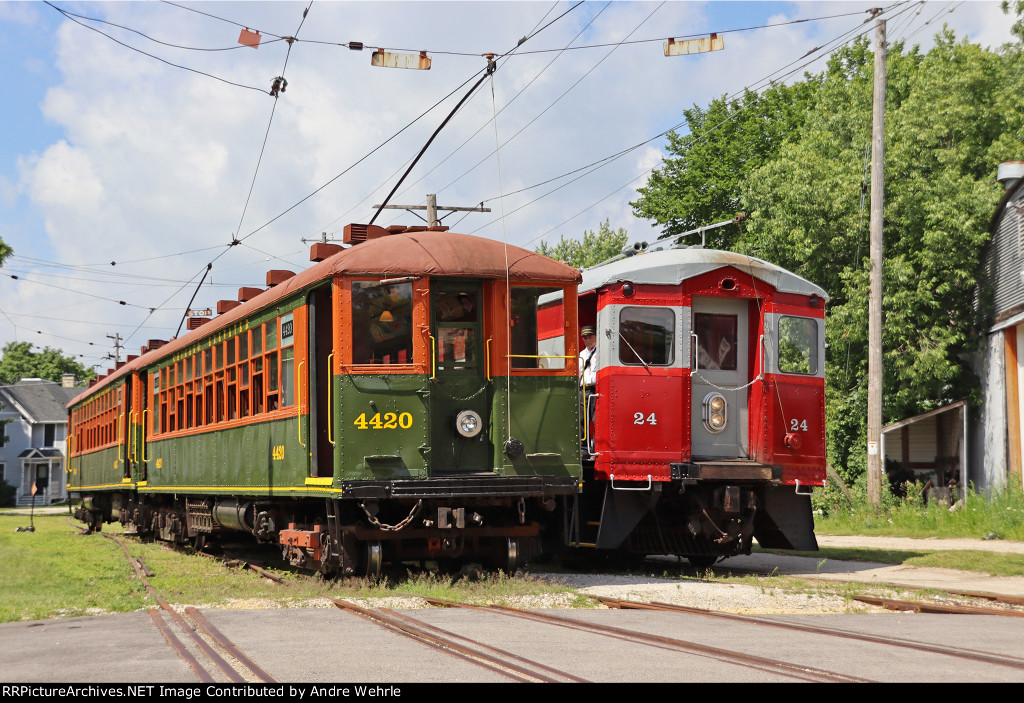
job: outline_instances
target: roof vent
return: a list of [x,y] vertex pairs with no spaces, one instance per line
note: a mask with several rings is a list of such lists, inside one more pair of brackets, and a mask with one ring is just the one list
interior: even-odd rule
[[1024,176],[1024,161],[1009,161],[999,164],[997,172],[997,181],[1001,183],[1007,191],[1012,190]]
[[194,330],[209,322],[210,322],[210,318],[200,317],[188,317],[186,325],[188,330]]
[[216,309],[218,315],[223,314],[242,304],[235,300],[221,300],[217,302]]
[[251,287],[243,287],[238,290],[238,294],[237,298],[240,303],[243,303],[251,300],[263,292],[263,289]]
[[155,339],[151,339],[147,341],[147,346],[149,350],[153,350],[158,349],[166,344],[166,340]]
[[310,249],[310,261],[319,262],[324,260],[344,250],[342,246],[323,242],[313,243]]
[[281,284],[295,276],[294,272],[286,270],[269,270],[266,275],[266,284],[268,289]]
[[387,236],[394,233],[393,227],[385,228],[374,225],[352,223],[344,227],[343,234],[343,241],[348,244],[357,244],[369,240]]

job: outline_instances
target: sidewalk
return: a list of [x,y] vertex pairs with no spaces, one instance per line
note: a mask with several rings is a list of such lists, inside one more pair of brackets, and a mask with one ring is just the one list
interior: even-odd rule
[[[1001,595],[1024,597],[1024,576],[991,576],[983,573],[950,569],[853,561],[841,561],[818,557],[794,556],[770,553],[757,553],[728,559],[720,564],[731,569],[800,577],[812,581],[851,581],[880,585],[887,584],[912,588],[994,593]],[[970,550],[1024,554],[1024,543],[1015,541],[958,539],[877,537],[860,535],[849,536],[816,535],[820,547],[856,547],[905,551]]]

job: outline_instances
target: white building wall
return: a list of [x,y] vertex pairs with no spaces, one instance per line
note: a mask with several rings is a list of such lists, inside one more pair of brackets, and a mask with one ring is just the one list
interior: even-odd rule
[[987,335],[985,346],[975,358],[972,365],[983,386],[983,399],[981,407],[977,411],[968,414],[968,427],[970,451],[968,461],[968,481],[974,484],[976,489],[986,491],[1005,484],[1008,469],[1006,391],[1005,385],[1006,371],[1003,333],[1001,331]]

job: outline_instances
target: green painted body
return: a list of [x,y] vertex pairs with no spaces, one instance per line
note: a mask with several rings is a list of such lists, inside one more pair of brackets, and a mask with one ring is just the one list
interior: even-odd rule
[[[336,375],[333,400],[334,482],[307,484],[310,463],[308,415],[252,423],[246,426],[148,442],[137,461],[130,465],[132,482],[143,482],[140,492],[306,497],[313,496],[339,496],[342,482],[423,479],[464,469],[506,476],[544,475],[580,477],[581,471],[572,428],[579,426],[577,388],[574,377],[513,376],[507,388],[504,377],[492,379],[485,390],[490,401],[490,428],[470,441],[457,436],[451,428],[453,408],[461,408],[465,403],[448,398],[432,404],[431,393],[439,393],[426,375]],[[71,460],[70,489],[93,485],[116,491],[125,477],[126,451],[114,448],[100,450]],[[454,467],[449,458],[458,455],[459,443],[475,443],[487,447],[487,464]],[[438,453],[429,443],[432,411],[442,414],[432,420],[447,429],[451,444]],[[524,443],[525,453],[511,461],[502,450],[509,433],[508,388],[511,392],[511,436]],[[141,426],[133,424],[132,430],[141,438]]]
[[123,447],[114,446],[93,451],[83,455],[74,457],[67,462],[67,485],[69,490],[73,491],[91,487],[98,487],[102,490],[113,490],[122,487],[125,476],[125,453]]
[[[143,433],[143,413],[133,414],[129,429],[134,461],[130,461],[127,442],[119,457],[117,448],[98,451],[69,461],[69,489],[94,487],[101,491],[133,488],[143,493],[272,497],[343,497],[342,483],[420,480],[471,473],[504,476],[551,476],[580,478],[577,380],[571,376],[524,376],[484,378],[482,367],[471,370],[450,370],[433,379],[424,374],[341,374],[331,378],[331,442],[318,445],[334,456],[319,456],[319,470],[311,468],[316,433],[310,426],[309,414],[253,421],[246,426],[195,431],[185,436],[154,440]],[[276,309],[264,311],[238,323],[235,329],[248,329],[305,304],[309,288],[291,296]],[[459,436],[454,429],[455,413],[470,407],[482,416],[485,429],[472,440]],[[296,386],[317,389],[323,386],[310,376],[310,365],[296,358]],[[525,453],[512,461],[503,447],[510,436],[523,442]],[[203,352],[224,335],[201,340],[179,355]],[[171,357],[143,371],[144,377],[176,361]],[[144,391],[145,404],[152,404],[152,388]],[[484,352],[478,336],[477,359]]]
[[[140,492],[166,492],[258,496],[284,496],[331,495],[330,486],[307,487],[309,448],[301,444],[298,433],[299,417],[255,422],[245,426],[150,442],[147,448],[147,482]],[[303,439],[308,443],[308,435],[304,431]],[[302,417],[303,424],[308,424],[308,418]]]

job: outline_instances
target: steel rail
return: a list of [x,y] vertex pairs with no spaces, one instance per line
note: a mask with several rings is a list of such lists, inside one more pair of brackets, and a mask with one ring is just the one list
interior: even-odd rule
[[185,609],[186,614],[191,618],[214,640],[233,657],[249,669],[262,683],[278,683],[275,679],[243,653],[195,608],[190,606]]
[[[133,558],[124,542],[109,534],[102,533],[104,537],[114,542],[120,546],[136,574],[148,592],[155,600],[160,609],[165,610],[182,631],[191,638],[193,642],[224,674],[232,683],[246,683],[245,679],[198,634],[171,605],[161,598],[157,592],[148,581],[142,568],[137,560]],[[201,675],[196,671],[198,677],[203,680]]]
[[187,649],[181,641],[167,625],[157,608],[151,608],[146,610],[160,631],[171,646],[189,665],[201,683],[215,683],[214,679],[209,673]]
[[735,621],[750,624],[843,638],[911,649],[961,658],[967,658],[986,663],[1020,669],[1024,669],[1024,658],[956,647],[907,640],[879,635],[874,635],[820,626],[778,621],[755,617],[658,602],[645,603],[598,596],[589,596],[609,607],[623,609],[638,609],[680,612]]
[[519,660],[559,678],[575,683],[593,683],[588,680],[558,669],[489,645],[464,637],[401,613],[388,609],[388,613],[393,616],[412,623],[418,627],[438,633],[442,636],[461,640],[472,643],[473,646],[491,651],[509,659]]
[[852,596],[853,600],[862,602],[892,610],[909,611],[921,613],[994,615],[1024,618],[1024,612],[976,606],[965,606],[945,605],[916,601],[907,601],[861,596]]
[[[500,606],[471,606],[488,611],[571,628],[624,638],[638,643],[668,647],[676,650],[704,655],[734,664],[738,664],[766,672],[813,682],[871,683],[865,679],[776,660],[657,635],[653,635],[544,613]],[[467,607],[460,604],[427,597],[427,602],[450,607]]]
[[[432,626],[410,617],[388,610],[363,608],[350,602],[335,598],[329,598],[336,606],[373,622],[390,630],[407,636],[424,644],[520,682],[538,681],[546,683],[555,683],[568,681],[583,682],[587,681],[518,656]],[[507,659],[502,659],[483,653],[482,648],[498,653]],[[554,678],[531,668],[531,666],[550,673],[556,673],[561,678]],[[463,640],[472,646],[467,646],[457,643],[455,639]],[[433,634],[429,629],[443,634]]]

